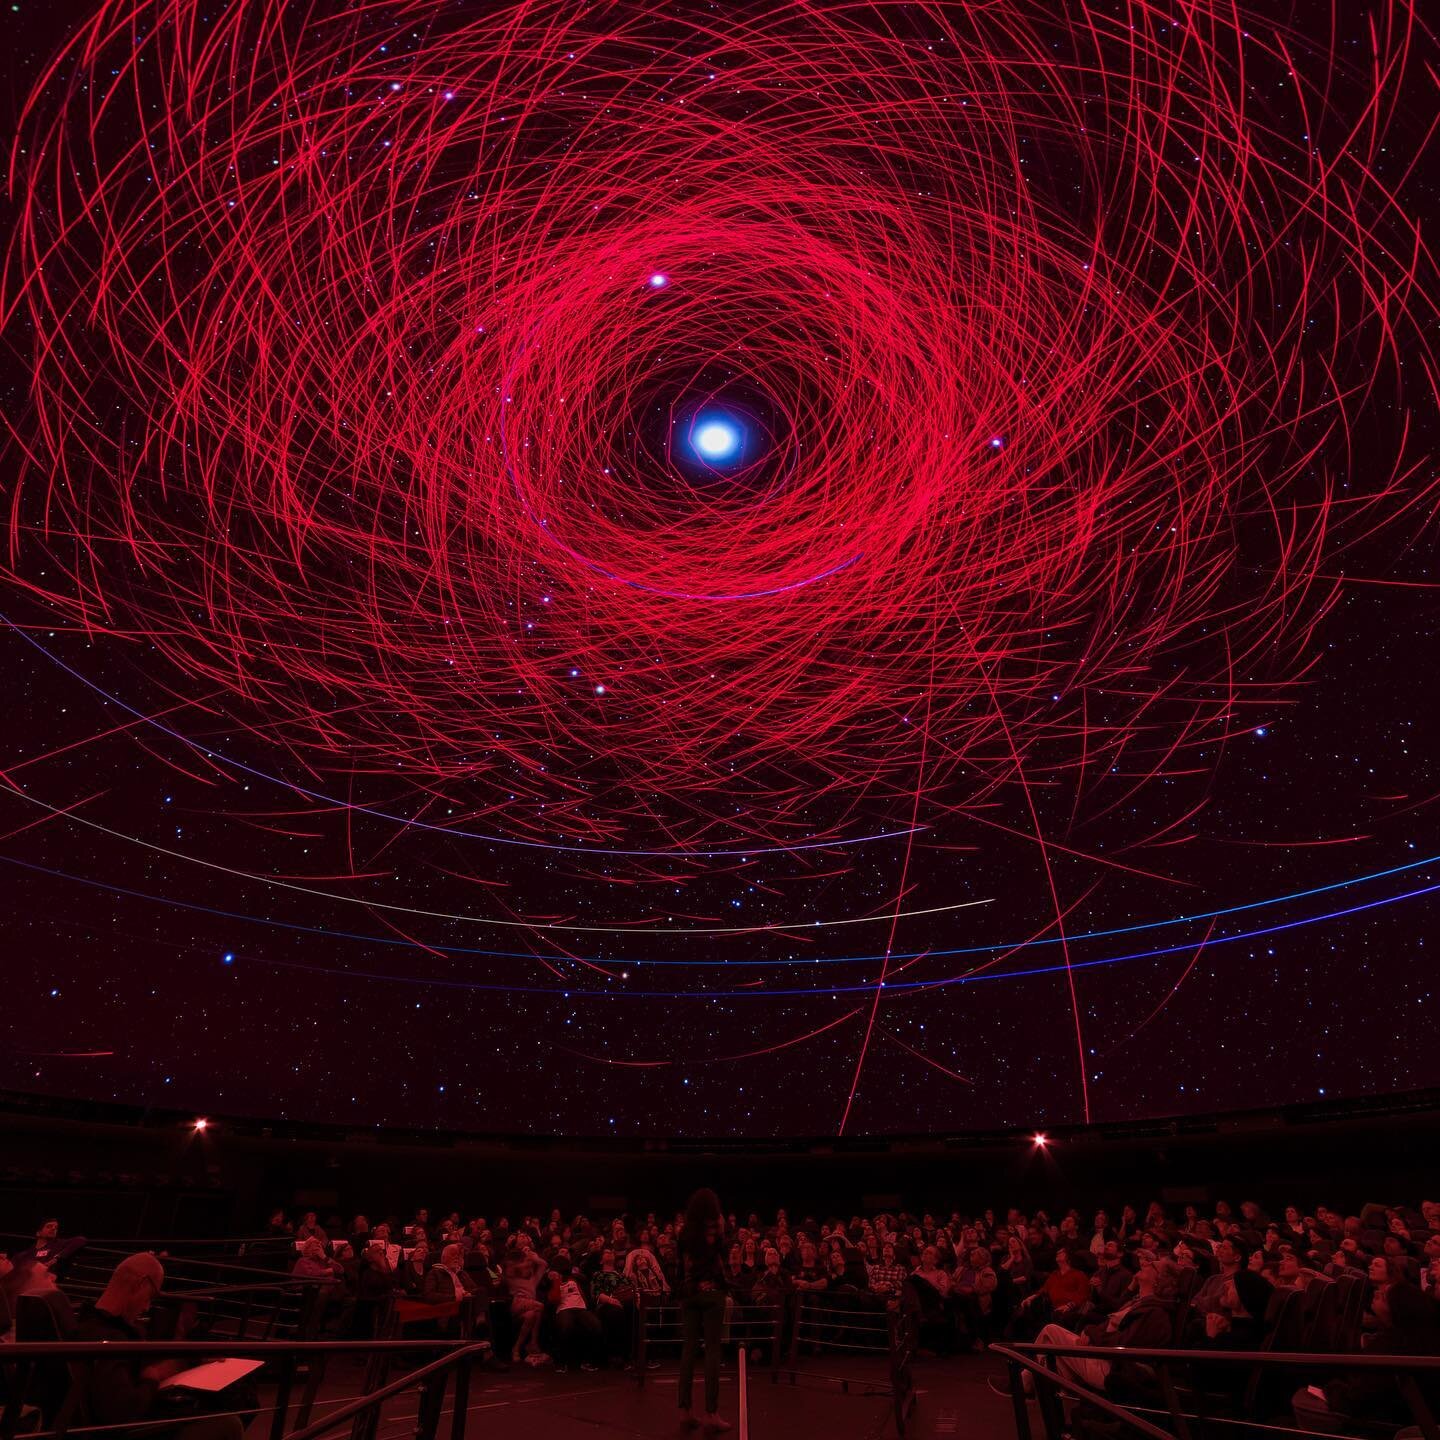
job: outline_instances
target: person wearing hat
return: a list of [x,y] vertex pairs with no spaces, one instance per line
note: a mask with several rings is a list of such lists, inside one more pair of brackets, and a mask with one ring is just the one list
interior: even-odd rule
[[[1204,1314],[1204,1334],[1193,1342],[1196,1349],[1212,1351],[1249,1351],[1259,1349],[1268,1328],[1266,1319],[1274,1289],[1263,1276],[1242,1266],[1226,1279],[1218,1306]],[[1247,1388],[1250,1372],[1248,1363],[1238,1362],[1206,1366],[1202,1371],[1206,1385],[1228,1394],[1238,1403]]]
[[1266,1318],[1275,1287],[1261,1274],[1242,1267],[1226,1280],[1217,1308],[1205,1313],[1205,1337],[1200,1343],[1203,1349],[1253,1350],[1258,1348],[1266,1330]]

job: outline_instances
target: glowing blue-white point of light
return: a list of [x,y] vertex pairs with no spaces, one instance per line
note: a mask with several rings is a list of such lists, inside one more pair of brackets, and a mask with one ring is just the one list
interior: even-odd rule
[[739,449],[741,438],[738,428],[732,423],[722,420],[706,420],[695,429],[693,436],[693,443],[697,453],[707,460],[721,460],[732,457]]

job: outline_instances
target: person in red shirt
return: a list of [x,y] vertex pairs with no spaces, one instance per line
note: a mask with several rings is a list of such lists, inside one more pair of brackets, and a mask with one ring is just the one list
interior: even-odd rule
[[1056,1268],[1047,1275],[1039,1288],[1021,1302],[1007,1330],[1009,1338],[1032,1340],[1041,1327],[1054,1317],[1070,1315],[1085,1307],[1090,1299],[1091,1287],[1088,1275],[1070,1264],[1068,1252],[1062,1247],[1056,1250]]
[[1049,1299],[1054,1311],[1068,1310],[1085,1306],[1089,1301],[1091,1289],[1088,1275],[1070,1264],[1068,1252],[1063,1248],[1056,1251],[1057,1268],[1047,1276],[1041,1290]]

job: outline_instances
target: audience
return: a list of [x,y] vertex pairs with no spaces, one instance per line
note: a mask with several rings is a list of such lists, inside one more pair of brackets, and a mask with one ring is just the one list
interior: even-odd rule
[[[1157,1204],[1082,1215],[986,1211],[980,1216],[885,1213],[848,1219],[724,1217],[724,1256],[731,1307],[761,1305],[780,1311],[776,1334],[791,1335],[797,1305],[912,1313],[929,1352],[982,1347],[999,1338],[1029,1340],[1096,1351],[1061,1359],[1062,1372],[1115,1397],[1144,1385],[1143,1367],[1110,1352],[1117,1346],[1241,1352],[1263,1348],[1282,1315],[1315,1315],[1328,1290],[1354,1297],[1356,1322],[1339,1340],[1332,1329],[1311,1350],[1350,1347],[1381,1355],[1440,1355],[1440,1201],[1412,1208],[1368,1206],[1358,1215],[1286,1206],[1276,1219],[1248,1199],[1235,1208],[1222,1201],[1206,1216],[1193,1204],[1178,1215]],[[669,1299],[676,1285],[678,1216],[573,1217],[433,1218],[422,1208],[408,1224],[356,1215],[349,1224],[305,1211],[294,1224],[282,1209],[270,1216],[267,1233],[286,1244],[290,1274],[318,1286],[333,1333],[367,1337],[395,1319],[398,1300],[453,1332],[460,1312],[512,1363],[588,1368],[629,1362],[641,1307]],[[1343,1433],[1359,1418],[1408,1422],[1410,1410],[1393,1376],[1367,1371],[1315,1376],[1291,1401],[1297,1421],[1312,1430]],[[13,1341],[21,1305],[33,1302],[51,1307],[59,1334],[73,1325],[53,1268],[81,1248],[48,1219],[36,1232],[36,1244],[0,1263],[0,1337]],[[124,1259],[98,1301],[80,1310],[73,1332],[84,1339],[134,1338],[165,1276],[152,1254]],[[121,1358],[95,1365],[94,1419],[101,1424],[154,1418],[159,1382],[176,1364],[145,1365]],[[234,1440],[235,1426],[219,1417],[185,1418],[186,1440]],[[1217,1389],[1243,1393],[1245,1361],[1216,1367]],[[1288,1348],[1301,1348],[1305,1330],[1283,1331]]]

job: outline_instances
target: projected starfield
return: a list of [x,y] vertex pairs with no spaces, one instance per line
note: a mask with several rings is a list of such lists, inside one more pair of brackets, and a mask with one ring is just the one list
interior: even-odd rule
[[10,1088],[247,1114],[561,1134],[870,1134],[1165,1115],[1440,1084],[1427,939],[1436,913],[1436,507],[1435,36],[1405,0],[1301,19],[1286,6],[993,3],[221,3],[114,0],[10,17],[14,116],[0,313],[5,357],[0,834]]

